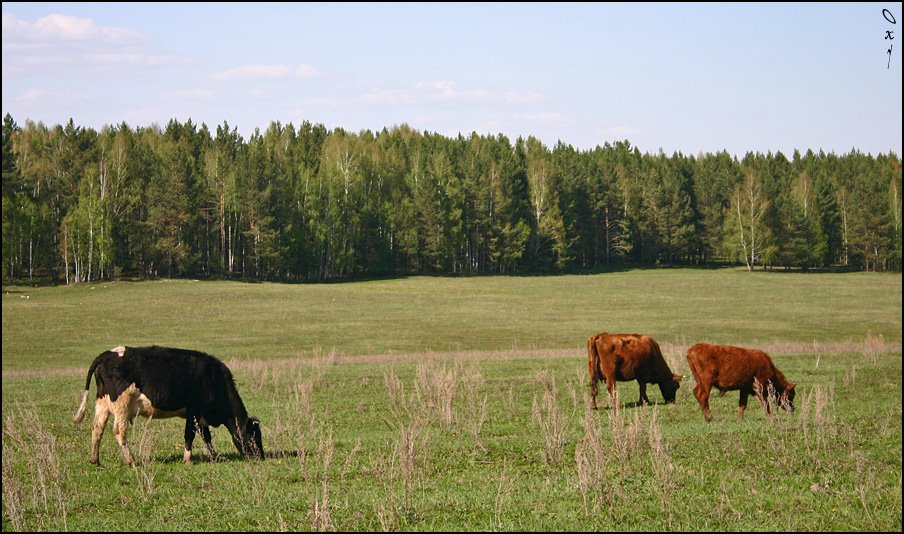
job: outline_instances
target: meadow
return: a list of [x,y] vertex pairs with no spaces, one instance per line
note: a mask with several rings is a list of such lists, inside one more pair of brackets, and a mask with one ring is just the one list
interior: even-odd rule
[[[664,269],[533,277],[418,277],[323,284],[281,284],[178,280],[84,284],[73,287],[4,287],[2,304],[3,530],[149,531],[324,530],[615,530],[900,531],[902,527],[901,274],[748,272],[740,269]],[[116,345],[188,347],[217,355],[231,367],[248,411],[262,420],[266,459],[241,461],[223,428],[211,429],[222,458],[212,462],[196,439],[193,465],[182,465],[182,420],[136,421],[128,435],[137,466],[124,466],[109,428],[101,444],[101,467],[89,465],[90,420],[72,425],[90,361],[99,353]],[[743,421],[736,420],[738,392],[710,399],[715,421],[707,425],[693,394],[693,377],[684,378],[675,404],[664,405],[657,387],[648,388],[652,406],[637,406],[637,382],[620,382],[608,409],[588,410],[586,337],[600,331],[645,333],[659,340],[672,370],[690,375],[684,355],[689,344],[705,341],[763,348],[797,388],[796,410],[766,416],[753,398]]]

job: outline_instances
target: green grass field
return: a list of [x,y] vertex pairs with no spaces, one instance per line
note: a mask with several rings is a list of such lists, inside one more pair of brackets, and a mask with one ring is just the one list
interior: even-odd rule
[[[782,530],[876,531],[902,529],[902,428],[901,275],[768,273],[737,270],[671,269],[541,277],[422,277],[315,285],[174,281],[102,283],[75,287],[3,288],[3,530]],[[197,439],[193,465],[181,464],[183,420],[136,421],[128,435],[138,466],[124,467],[109,427],[101,446],[101,468],[89,465],[90,417],[78,427],[72,424],[90,361],[113,346],[151,344],[192,348],[218,355],[232,367],[248,410],[262,420],[266,460],[240,461],[224,428],[212,429],[224,461],[210,462]],[[664,405],[655,385],[648,392],[654,406],[636,407],[637,383],[619,383],[615,408],[587,411],[586,337],[598,331],[646,333],[659,340],[674,372],[689,374],[683,350],[701,340],[764,348],[798,389],[795,412],[766,417],[753,398],[744,420],[736,420],[738,392],[711,399],[715,421],[707,425],[692,393],[693,377],[685,378],[675,405]]]

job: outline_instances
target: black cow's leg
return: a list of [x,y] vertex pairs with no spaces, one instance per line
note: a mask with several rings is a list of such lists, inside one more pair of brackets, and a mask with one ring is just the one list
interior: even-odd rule
[[183,454],[183,462],[187,464],[192,464],[191,453],[192,445],[196,431],[195,427],[196,423],[195,417],[189,414],[186,418],[185,430],[184,432],[185,448]]
[[209,426],[199,424],[200,431],[204,442],[207,448],[211,461],[218,461],[219,456],[213,445],[212,441],[212,437],[210,431]]

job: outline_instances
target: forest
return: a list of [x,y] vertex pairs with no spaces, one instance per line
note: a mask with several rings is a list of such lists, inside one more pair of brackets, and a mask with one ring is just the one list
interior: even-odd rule
[[901,160],[897,154],[829,153],[746,153],[741,160],[727,152],[671,155],[643,153],[626,140],[581,151],[562,141],[550,149],[532,135],[512,141],[503,135],[448,136],[415,130],[406,125],[355,133],[305,121],[297,126],[275,122],[245,139],[225,122],[212,131],[204,124],[171,120],[163,127],[104,126],[100,131],[73,124],[48,126],[28,120],[21,126],[7,113],[2,125],[2,282],[77,283],[128,278],[178,277],[294,281],[411,274],[550,273],[625,267],[738,264],[753,269],[901,271]]

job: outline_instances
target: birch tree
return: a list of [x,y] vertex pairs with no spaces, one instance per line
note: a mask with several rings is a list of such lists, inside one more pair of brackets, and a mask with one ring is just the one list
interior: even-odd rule
[[769,207],[769,202],[766,198],[759,181],[752,171],[748,171],[746,178],[743,183],[737,185],[730,198],[730,206],[725,218],[726,224],[725,233],[726,237],[725,246],[725,252],[731,257],[736,258],[740,257],[750,272],[761,259],[770,245],[767,227],[764,223],[764,217]]

